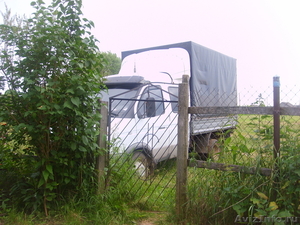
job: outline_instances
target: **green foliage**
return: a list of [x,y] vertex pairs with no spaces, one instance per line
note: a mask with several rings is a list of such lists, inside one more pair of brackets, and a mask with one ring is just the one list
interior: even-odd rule
[[[136,204],[141,198],[147,189],[143,186],[143,180],[137,178],[133,175],[137,172],[133,169],[131,160],[123,158],[119,160],[115,158],[110,162],[115,165],[115,169],[111,171],[111,181],[110,185],[106,191],[100,195],[96,195],[93,189],[91,187],[83,193],[76,193],[72,196],[60,196],[60,203],[50,214],[47,218],[37,212],[35,215],[25,215],[21,212],[17,212],[14,210],[6,211],[7,216],[3,217],[4,224],[41,224],[43,220],[47,224],[101,224],[105,225],[116,224],[134,224],[142,218],[146,217],[146,213],[141,211],[140,208],[144,207],[148,204]],[[131,188],[136,185],[140,192]],[[149,190],[151,193],[153,190]],[[1,217],[0,222],[2,222]]]
[[[281,116],[281,156],[278,161],[273,159],[273,131],[272,116],[244,115],[239,115],[237,128],[229,137],[225,133],[223,140],[221,137],[220,144],[221,149],[218,162],[253,167],[258,169],[263,167],[272,168],[279,168],[278,174],[273,173],[272,176],[263,176],[259,174],[251,175],[240,173],[219,171],[195,168],[188,168],[189,179],[188,186],[188,195],[189,197],[187,222],[191,224],[233,224],[234,221],[249,224],[256,224],[252,221],[267,221],[273,218],[277,218],[282,221],[286,218],[299,218],[300,212],[300,190],[299,186],[300,176],[299,168],[300,160],[300,156],[299,152],[300,146],[299,134],[300,130],[299,117],[287,116]],[[172,217],[177,214],[173,211]],[[264,224],[273,224],[265,222]]]
[[253,106],[265,107],[264,99],[261,93],[260,93],[256,99],[256,101],[255,102],[250,105]]
[[6,81],[8,89],[0,98],[0,122],[5,125],[0,128],[1,135],[6,134],[5,144],[10,147],[1,149],[1,156],[6,162],[3,169],[14,171],[17,178],[11,189],[11,195],[13,199],[20,208],[30,211],[38,211],[43,209],[47,216],[49,208],[54,207],[60,198],[82,192],[88,189],[93,189],[94,177],[94,156],[98,154],[96,139],[98,132],[100,116],[96,111],[100,107],[96,97],[103,86],[101,71],[103,58],[98,52],[95,39],[88,30],[93,27],[93,22],[81,17],[82,0],[55,0],[47,8],[41,0],[30,3],[36,10],[32,18],[28,19],[25,26],[17,29],[12,25],[0,25],[0,39],[2,44],[1,55],[1,79]]
[[[274,218],[299,217],[300,213],[300,194],[299,183],[300,177],[299,168],[300,158],[299,149],[300,145],[299,138],[299,125],[296,121],[297,117],[285,116],[281,116],[281,132],[280,130],[281,140],[280,156],[276,161],[275,159],[271,160],[273,156],[273,126],[269,122],[272,117],[268,116],[258,116],[252,118],[250,123],[248,124],[253,130],[257,137],[251,136],[255,141],[260,140],[260,144],[263,148],[258,150],[259,154],[265,157],[264,161],[266,161],[270,168],[277,169],[269,179],[269,180],[260,191],[256,188],[252,190],[251,198],[248,198],[243,201],[242,205],[244,205],[243,211],[240,211],[241,208],[241,202],[233,209],[241,216],[247,216],[253,218]],[[255,185],[259,186],[258,183]],[[267,143],[263,145],[262,143]]]
[[104,76],[113,75],[118,73],[120,69],[121,65],[121,60],[116,54],[109,52],[101,52],[101,54],[103,58],[103,67],[101,71]]

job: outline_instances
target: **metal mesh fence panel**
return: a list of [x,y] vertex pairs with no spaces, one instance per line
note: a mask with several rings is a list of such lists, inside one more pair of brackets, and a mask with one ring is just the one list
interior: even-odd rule
[[[210,158],[215,160],[220,159],[220,149],[222,142],[225,138],[229,137],[231,133],[235,130],[238,123],[238,116],[233,114],[229,115],[224,113],[214,112],[216,113],[202,114],[195,113],[191,115],[190,126],[190,151],[196,159],[206,160]],[[235,106],[237,105],[236,90],[234,90],[230,93],[220,93],[215,90],[206,90],[206,92],[201,91],[197,91],[194,95],[195,96],[193,100],[192,105],[203,107],[222,107]],[[213,102],[213,99],[219,99],[217,100]],[[225,95],[227,99],[223,99]],[[224,101],[220,101],[221,98]]]
[[110,150],[108,179],[116,185],[124,185],[124,181],[129,194],[135,196],[135,204],[144,204],[154,209],[158,209],[167,207],[171,204],[169,201],[174,201],[176,169],[175,168],[175,163],[177,151],[177,134],[178,106],[176,93],[172,93],[172,88],[179,88],[175,86],[170,88],[170,92],[163,91],[159,86],[149,85],[140,92],[130,91],[114,97],[110,99],[109,106],[109,113],[110,117],[109,128]]
[[[194,134],[191,138],[192,143],[190,157],[190,166],[188,170],[188,211],[191,216],[186,220],[193,224],[209,223],[213,224],[225,220],[224,224],[232,224],[240,216],[248,216],[266,218],[281,211],[288,212],[283,197],[287,191],[290,173],[286,175],[284,171],[289,171],[289,167],[293,168],[294,164],[286,165],[284,161],[295,163],[299,159],[300,139],[300,119],[299,115],[300,109],[300,86],[280,87],[280,152],[277,156],[279,160],[274,159],[274,119],[272,113],[258,114],[230,114],[226,113],[210,114],[191,114],[192,121],[200,121],[201,127],[212,128],[210,133],[201,132],[197,134],[194,129]],[[248,108],[255,107],[267,108],[273,106],[273,87],[264,87],[258,88],[250,87],[246,89],[237,91],[237,103],[228,101],[228,107],[235,105]],[[285,114],[284,108],[293,108],[294,115],[290,113]],[[276,176],[285,180],[282,184],[273,177]],[[219,118],[228,118],[221,126]],[[269,208],[271,204],[276,204],[276,211]],[[277,165],[279,174],[274,174]],[[210,106],[208,102],[203,107]],[[214,94],[209,92],[207,96]],[[296,215],[291,213],[287,215]]]

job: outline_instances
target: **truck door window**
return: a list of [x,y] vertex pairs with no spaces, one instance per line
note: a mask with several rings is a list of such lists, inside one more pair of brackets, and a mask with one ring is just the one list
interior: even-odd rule
[[154,117],[163,114],[165,111],[164,107],[162,90],[157,86],[151,86],[146,88],[141,96],[141,101],[139,102],[137,112],[138,118]]
[[175,102],[171,102],[172,110],[174,113],[178,113],[178,87],[169,87],[168,90],[169,90],[170,100],[173,101],[177,101]]
[[[135,102],[130,99],[135,99],[138,94],[139,90],[140,89],[136,89],[128,90],[130,89],[112,88],[108,87],[108,91],[105,91],[101,92],[101,97],[103,101],[107,101],[108,103],[110,96],[111,98],[111,107],[110,112],[113,117],[122,118],[134,118],[134,103]],[[121,100],[117,100],[113,98],[123,99]]]

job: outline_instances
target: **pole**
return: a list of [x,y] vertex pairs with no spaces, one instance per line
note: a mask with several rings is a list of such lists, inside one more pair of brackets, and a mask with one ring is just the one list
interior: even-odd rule
[[273,150],[275,160],[280,157],[280,80],[278,76],[274,76],[276,77],[273,77],[273,90],[274,94],[273,98],[273,105],[274,109],[273,114],[274,132],[274,152]]
[[271,198],[274,202],[277,198],[277,191],[279,187],[279,168],[280,148],[280,80],[278,76],[274,76],[276,77],[273,77],[273,122],[274,126],[273,143],[274,144],[273,151],[274,163],[273,178],[274,182],[272,194]]
[[187,162],[189,138],[189,132],[188,127],[189,121],[188,117],[189,95],[189,75],[183,75],[182,82],[179,86],[178,111],[178,135],[177,158],[177,165],[176,188],[176,211],[178,218],[178,224],[185,224],[185,221],[187,213]]
[[96,161],[96,169],[98,173],[98,178],[97,176],[98,184],[98,194],[102,194],[105,189],[105,171],[107,150],[107,140],[106,142],[107,134],[107,121],[108,115],[107,102],[102,102],[99,100],[101,104],[100,112],[101,116],[100,125],[100,132],[98,138],[98,143],[100,154],[97,158]]

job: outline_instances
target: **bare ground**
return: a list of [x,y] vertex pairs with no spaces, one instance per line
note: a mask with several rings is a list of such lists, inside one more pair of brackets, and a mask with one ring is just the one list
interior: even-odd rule
[[143,220],[138,222],[137,225],[153,225],[166,224],[165,219],[166,217],[166,213],[164,212],[148,212],[149,214],[149,218]]

